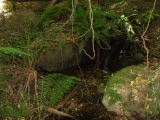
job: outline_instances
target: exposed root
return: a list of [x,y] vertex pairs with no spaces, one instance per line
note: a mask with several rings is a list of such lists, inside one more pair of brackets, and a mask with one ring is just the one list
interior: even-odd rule
[[143,40],[143,45],[146,52],[146,58],[147,56],[146,60],[147,66],[146,64],[146,69],[148,69],[149,65],[149,50],[146,45],[146,41],[145,36],[150,24],[152,15],[156,5],[157,0],[154,0],[154,3],[151,11],[147,25],[145,29],[145,30],[141,36],[142,42]]

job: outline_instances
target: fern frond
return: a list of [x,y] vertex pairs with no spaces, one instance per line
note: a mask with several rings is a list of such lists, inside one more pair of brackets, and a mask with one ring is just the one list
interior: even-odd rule
[[54,74],[48,74],[46,75],[40,80],[38,90],[39,96],[38,100],[39,99],[42,104],[43,107],[55,106],[58,101],[62,99],[62,98],[65,94],[66,93],[77,83],[78,83],[79,79],[78,79],[74,77],[69,76],[62,74],[52,73]]
[[32,55],[28,53],[23,51],[16,48],[10,47],[0,47],[0,53],[7,55],[13,55],[21,57],[31,57]]

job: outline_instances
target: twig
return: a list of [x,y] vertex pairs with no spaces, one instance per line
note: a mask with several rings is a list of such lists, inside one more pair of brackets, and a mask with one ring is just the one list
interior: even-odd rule
[[78,57],[76,55],[78,67],[80,71],[81,77],[85,85],[86,89],[89,95],[89,91],[85,78],[84,80],[84,76],[81,68],[79,62]]

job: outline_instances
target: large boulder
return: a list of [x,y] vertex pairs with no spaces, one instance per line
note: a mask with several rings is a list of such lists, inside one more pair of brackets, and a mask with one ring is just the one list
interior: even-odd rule
[[[50,72],[62,72],[71,68],[75,66],[87,63],[89,61],[89,57],[84,53],[78,45],[72,42],[68,42],[63,45],[63,47],[61,47],[57,45],[56,44],[49,48],[42,51],[39,56],[37,63],[37,67],[43,70]],[[88,53],[89,51],[87,50],[91,50],[90,45],[89,43],[85,42],[84,46],[84,50],[85,48]]]
[[160,102],[159,81],[160,83],[159,74],[160,71],[158,67],[154,70],[150,69],[147,71],[145,71],[145,67],[146,66],[142,65],[133,66],[135,65],[127,67],[126,67],[112,75],[106,85],[105,89],[105,93],[102,102],[105,107],[110,111],[114,112],[118,115],[124,115],[134,119],[134,117],[132,116],[141,117],[138,119],[144,119],[149,116],[148,115],[152,116],[156,116],[159,114],[160,110]]

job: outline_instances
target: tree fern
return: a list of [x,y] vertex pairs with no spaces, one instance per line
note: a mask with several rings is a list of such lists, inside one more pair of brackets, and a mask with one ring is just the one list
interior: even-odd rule
[[58,101],[62,99],[62,98],[65,94],[67,92],[79,81],[77,78],[61,74],[54,73],[52,74],[48,74],[43,77],[39,82],[38,90],[39,96],[40,97],[38,97],[43,108],[44,107],[55,106]]
[[11,55],[22,57],[30,57],[33,56],[29,53],[23,51],[16,48],[10,47],[0,47],[0,54]]

